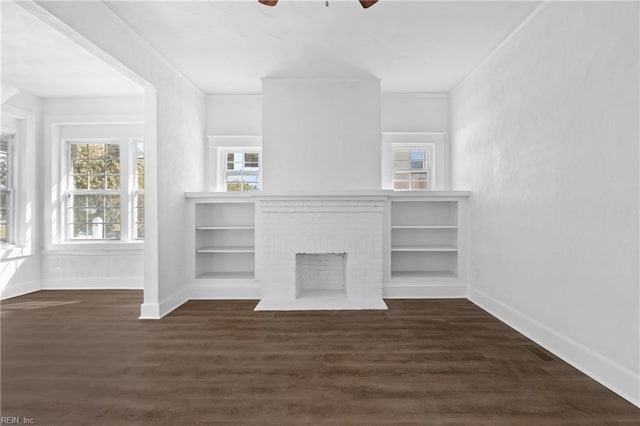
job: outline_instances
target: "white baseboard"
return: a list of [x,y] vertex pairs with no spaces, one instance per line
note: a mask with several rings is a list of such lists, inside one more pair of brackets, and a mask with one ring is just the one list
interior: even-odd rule
[[20,296],[41,290],[41,282],[38,280],[34,280],[16,284],[9,285],[1,291],[0,296],[0,300],[5,300],[11,298]]
[[159,303],[143,303],[141,306],[141,313],[139,319],[160,319],[170,313],[189,300],[187,290],[184,288],[176,292]]
[[66,277],[68,278],[42,279],[41,289],[46,290],[85,290],[100,289],[104,290],[111,289],[115,290],[120,289],[135,289],[142,290],[144,285],[144,281],[143,277],[109,277],[105,278],[95,277]]
[[412,283],[404,284],[388,284],[383,285],[383,298],[390,299],[409,299],[413,298],[420,299],[447,298],[466,298],[467,292],[465,284],[416,284]]
[[534,319],[527,316],[489,295],[477,289],[468,287],[468,299],[481,308],[579,370],[635,405],[640,407],[640,375],[625,367],[593,351],[585,346],[550,328]]
[[243,285],[225,284],[193,284],[188,287],[188,293],[189,299],[216,300],[236,300],[240,299],[253,300],[257,300],[261,298],[261,286],[256,284]]

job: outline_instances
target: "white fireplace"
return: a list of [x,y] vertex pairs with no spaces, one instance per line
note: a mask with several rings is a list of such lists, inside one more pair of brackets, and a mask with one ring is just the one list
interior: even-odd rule
[[364,198],[290,196],[279,199],[266,199],[257,202],[256,221],[256,275],[262,283],[262,298],[255,310],[314,310],[337,309],[387,309],[382,297],[383,265],[383,221],[384,199],[374,197]]

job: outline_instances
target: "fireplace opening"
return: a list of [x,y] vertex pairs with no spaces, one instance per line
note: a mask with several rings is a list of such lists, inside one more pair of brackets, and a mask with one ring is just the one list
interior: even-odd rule
[[342,295],[346,296],[346,275],[347,253],[296,253],[296,298],[308,296],[335,295]]

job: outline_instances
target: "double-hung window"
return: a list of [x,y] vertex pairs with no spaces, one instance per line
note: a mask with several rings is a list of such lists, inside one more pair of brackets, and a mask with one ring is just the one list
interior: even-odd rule
[[0,245],[8,244],[12,242],[12,237],[13,216],[12,218],[14,200],[13,181],[14,172],[13,167],[14,163],[13,158],[13,147],[14,135],[3,133],[0,136]]
[[421,147],[393,147],[393,174],[392,178],[394,190],[427,190],[433,188],[433,161],[434,153],[433,145],[425,145]]
[[101,240],[119,240],[121,236],[121,170],[120,147],[119,141],[104,141],[94,142],[74,141],[68,143],[68,163],[69,167],[67,199],[67,239],[72,240],[84,239]]
[[250,191],[260,189],[260,154],[258,151],[246,150],[230,150],[224,152],[224,186],[226,191]]
[[142,140],[134,140],[135,166],[135,179],[133,195],[133,204],[134,211],[133,215],[135,224],[134,227],[134,239],[144,239],[144,169],[145,165],[144,150],[144,144]]

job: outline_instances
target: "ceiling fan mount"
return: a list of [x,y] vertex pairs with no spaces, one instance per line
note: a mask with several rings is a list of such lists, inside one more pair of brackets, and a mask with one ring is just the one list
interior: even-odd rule
[[[374,5],[379,0],[358,0],[362,7],[366,9]],[[261,4],[272,7],[277,5],[278,1],[279,0],[258,0],[260,4]],[[328,0],[327,2],[327,7],[328,5]]]

